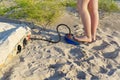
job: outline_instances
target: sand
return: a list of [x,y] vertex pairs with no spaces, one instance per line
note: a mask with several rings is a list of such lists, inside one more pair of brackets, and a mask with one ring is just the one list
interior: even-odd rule
[[[60,28],[60,30],[62,34],[62,39],[59,43],[55,44],[39,40],[31,40],[27,45],[25,49],[19,54],[13,58],[8,62],[5,64],[1,66],[3,66],[0,70],[0,76],[1,80],[79,80],[83,79],[90,80],[99,80],[97,79],[106,80],[119,80],[120,78],[120,29],[120,13],[105,13],[104,15],[100,15],[100,23],[99,27],[97,31],[97,41],[89,44],[85,44],[81,43],[81,44],[76,46],[74,45],[68,44],[64,41],[63,37],[67,32],[65,28]],[[65,13],[54,26],[46,27],[44,29],[41,27],[34,27],[36,28],[31,30],[33,30],[32,34],[33,33],[32,37],[35,37],[40,38],[38,37],[46,38],[50,38],[54,40],[57,40],[56,26],[60,23],[64,23],[70,26],[71,29],[73,34],[79,34],[83,33],[83,27],[81,22],[77,14],[68,9],[69,11],[65,12]],[[79,25],[75,27],[74,26],[74,25]]]

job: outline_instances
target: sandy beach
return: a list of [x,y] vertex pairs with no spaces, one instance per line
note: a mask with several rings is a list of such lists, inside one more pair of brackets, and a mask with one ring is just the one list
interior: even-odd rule
[[[28,43],[26,47],[22,52],[17,55],[13,57],[11,56],[8,62],[7,62],[0,67],[0,80],[119,80],[120,78],[120,27],[120,14],[119,12],[117,13],[100,13],[100,20],[99,27],[97,31],[97,39],[95,42],[87,44],[83,43],[80,43],[82,44],[76,46],[76,45],[67,44],[64,39],[64,35],[67,33],[67,29],[62,27],[61,26],[60,30],[62,36],[62,40],[58,43],[54,44],[44,41],[40,40],[32,40]],[[75,11],[70,8],[68,8],[68,12],[67,10],[62,17],[53,25],[48,27],[43,28],[39,26],[39,27],[36,26],[32,31],[32,36],[30,37],[53,39],[53,40],[57,40],[56,26],[61,23],[67,24],[71,29],[73,34],[79,34],[83,33],[83,26],[80,19]],[[79,26],[74,26],[77,25]]]

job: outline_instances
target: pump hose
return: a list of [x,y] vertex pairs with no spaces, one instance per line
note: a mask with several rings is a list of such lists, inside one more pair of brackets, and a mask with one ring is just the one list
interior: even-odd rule
[[39,40],[46,41],[52,43],[57,43],[61,41],[61,36],[59,30],[60,25],[61,26],[65,26],[69,31],[68,34],[71,34],[71,30],[69,26],[65,24],[61,24],[57,25],[56,29],[58,34],[58,38],[59,37],[57,41],[50,40],[46,39],[38,38],[31,38],[31,40]]

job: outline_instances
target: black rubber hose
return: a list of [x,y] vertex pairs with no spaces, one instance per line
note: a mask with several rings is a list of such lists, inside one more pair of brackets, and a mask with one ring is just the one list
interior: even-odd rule
[[41,40],[46,41],[52,43],[57,43],[61,41],[61,36],[59,31],[59,27],[62,26],[68,27],[66,28],[69,30],[68,34],[71,34],[71,30],[69,26],[65,24],[59,24],[56,28],[58,35],[59,39],[56,41],[46,39],[38,38],[31,38],[31,40]]

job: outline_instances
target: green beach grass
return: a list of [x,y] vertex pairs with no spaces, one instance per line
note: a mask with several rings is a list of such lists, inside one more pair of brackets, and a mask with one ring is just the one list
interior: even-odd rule
[[40,1],[36,0],[15,0],[16,5],[14,6],[9,7],[3,6],[5,5],[0,6],[0,16],[5,16],[5,17],[7,16],[8,18],[19,19],[23,19],[28,21],[37,22],[35,23],[40,23],[44,24],[49,22],[53,22],[61,15],[63,10],[64,10],[64,5],[63,7],[62,2],[55,0],[46,0],[42,1],[38,0]]
[[116,0],[99,0],[99,9],[107,12],[115,12],[120,11],[119,7],[118,6],[115,1]]
[[[16,5],[8,7],[6,6],[3,5],[5,4],[0,5],[0,16],[4,16],[8,18],[19,19],[23,19],[29,21],[35,22],[36,23],[45,24],[49,22],[53,22],[58,18],[59,18],[60,15],[62,15],[62,13],[65,9],[67,7],[71,7],[76,8],[76,2],[78,1],[74,0],[65,0],[61,1],[55,0],[14,0],[14,2]],[[99,0],[99,9],[107,12],[119,11],[119,9],[117,5],[114,0]]]

